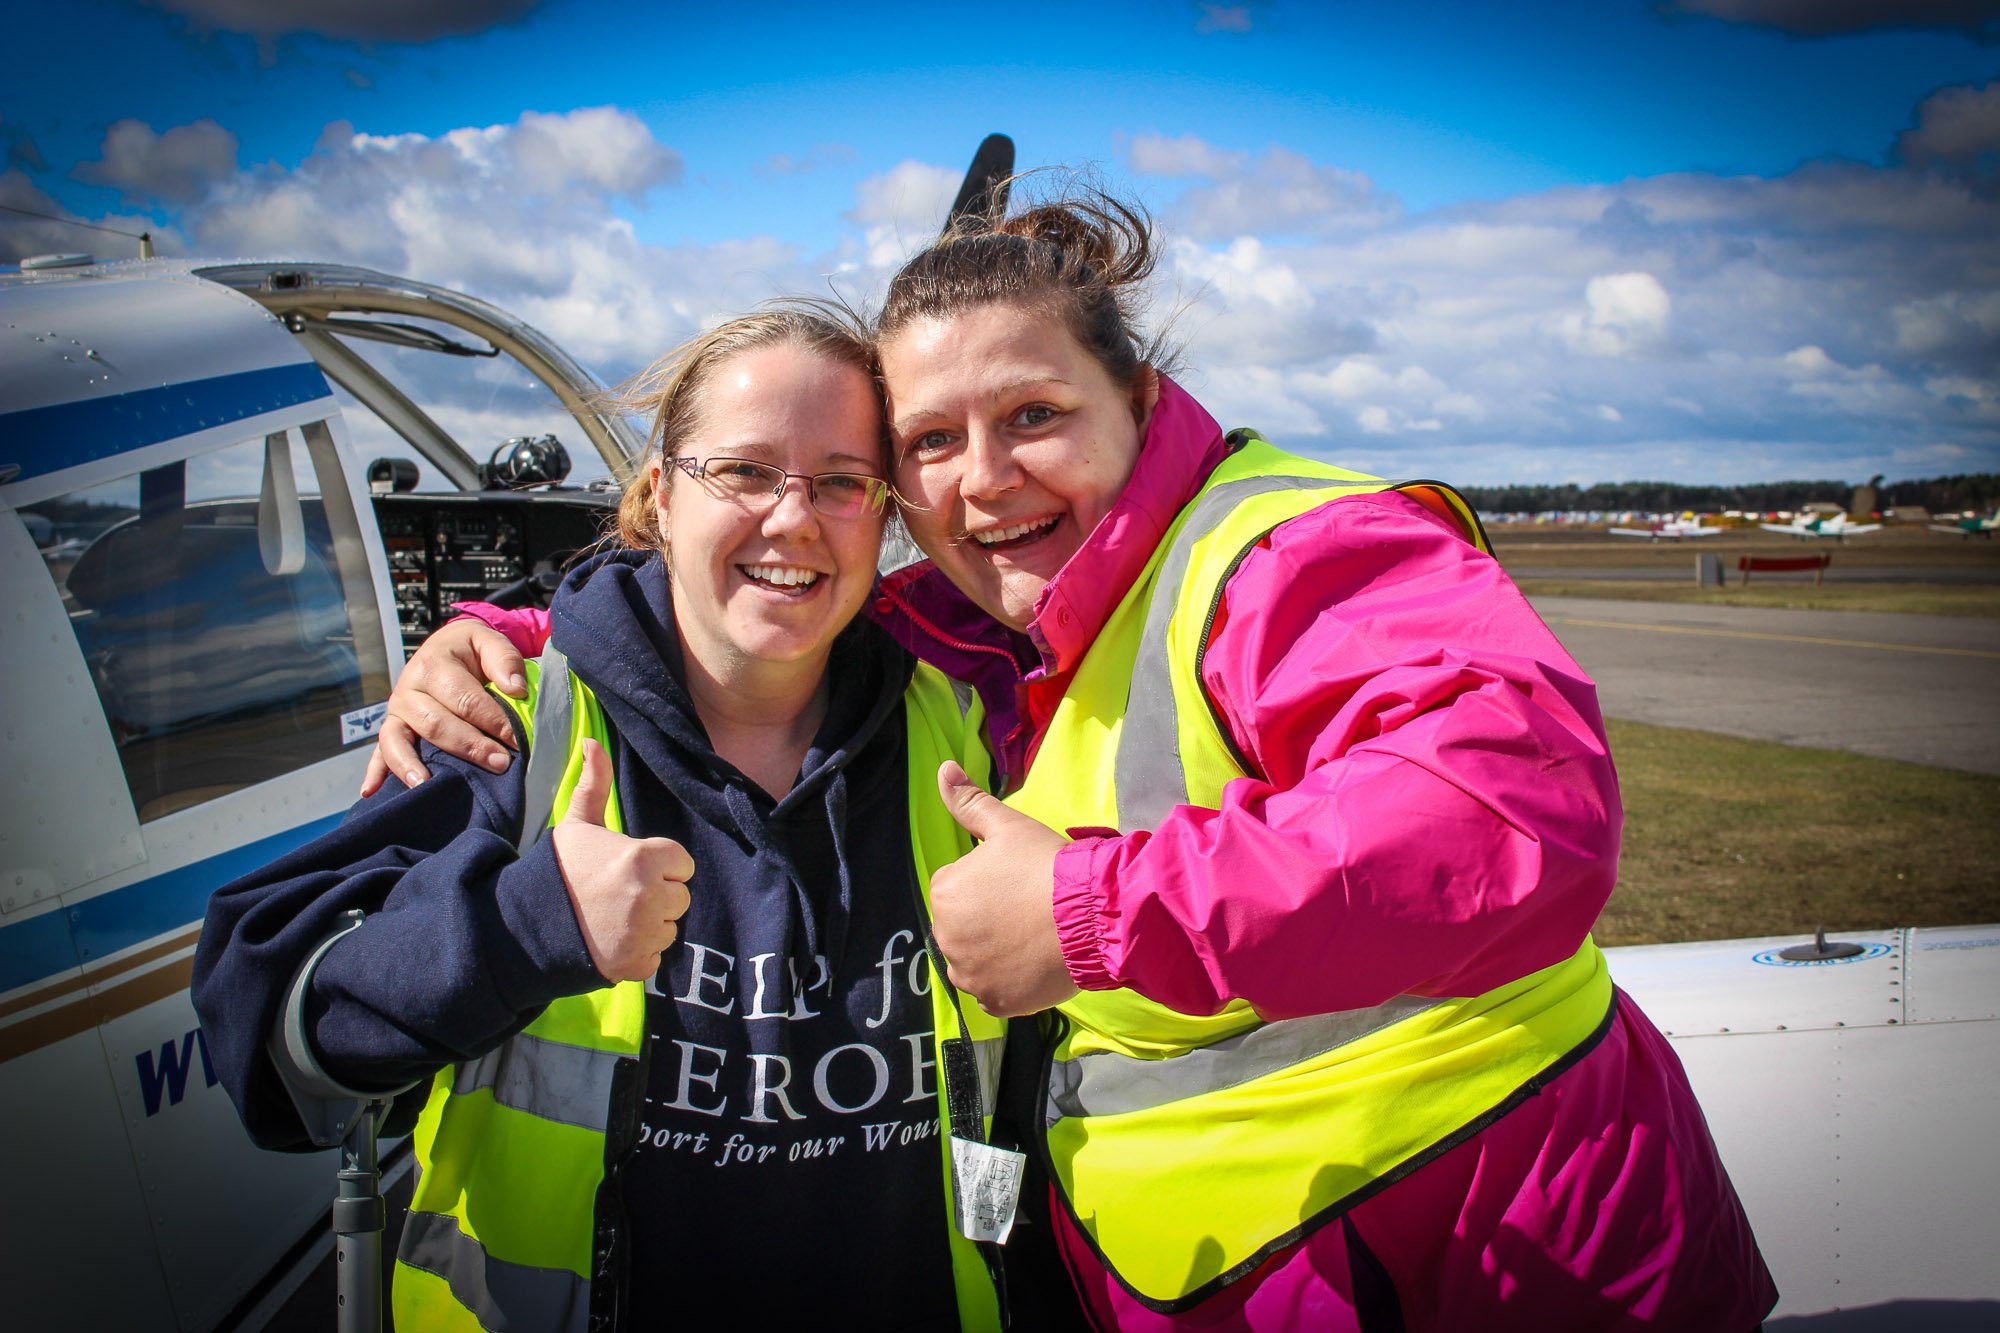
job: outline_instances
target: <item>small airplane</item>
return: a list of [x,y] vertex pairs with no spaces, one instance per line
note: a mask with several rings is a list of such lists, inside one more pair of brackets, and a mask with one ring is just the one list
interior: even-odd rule
[[[568,484],[566,438],[583,441],[613,482],[644,452],[633,423],[593,410],[597,379],[534,329],[475,297],[339,264],[148,259],[0,273],[0,544],[9,623],[0,638],[10,782],[0,809],[0,1135],[15,1193],[0,1268],[10,1328],[211,1330],[333,1325],[330,1210],[341,1153],[267,1154],[253,1147],[214,1076],[186,987],[206,900],[214,888],[330,829],[352,801],[390,686],[413,647],[461,600],[535,602],[614,510],[616,486]],[[1607,950],[1612,972],[1667,1032],[1694,1082],[1783,1294],[1777,1316],[1948,1301],[1967,1312],[1959,1326],[1921,1310],[1922,1327],[1994,1327],[2000,1300],[1990,1241],[2000,1230],[2000,1166],[1978,1107],[2000,1103],[2000,925],[1860,933],[1853,952],[1784,959],[1786,941],[1724,941]],[[502,431],[455,412],[438,376],[453,366],[477,369],[483,399],[508,404]],[[383,1145],[384,1186],[392,1196],[410,1171],[405,1145]]]
[[1979,536],[1989,540],[1995,530],[2000,527],[2000,510],[1981,517],[1977,516],[1964,518],[1950,524],[1932,523],[1927,526],[1933,531],[1962,537]]
[[1757,525],[1764,530],[1802,539],[1832,538],[1838,540],[1879,531],[1883,524],[1856,524],[1844,513],[1816,515],[1802,513],[1786,524],[1762,523]]
[[[542,335],[487,303],[417,282],[339,265],[145,260],[0,272],[0,544],[7,584],[0,665],[12,683],[4,717],[11,777],[0,811],[0,1135],[15,1190],[10,1216],[36,1215],[34,1225],[7,1225],[0,1269],[12,1326],[40,1329],[261,1327],[327,1252],[333,1164],[326,1155],[269,1155],[253,1147],[216,1079],[187,991],[205,901],[217,886],[333,827],[350,803],[404,656],[465,596],[539,602],[566,561],[595,542],[616,504],[616,488],[565,485],[565,436],[590,442],[600,470],[621,476],[644,445],[630,421],[589,409],[599,382]],[[510,404],[513,435],[488,453],[455,433],[439,374],[473,366],[487,394]],[[391,1187],[408,1178],[407,1156],[385,1155]]]
[[1699,517],[1690,516],[1682,519],[1665,519],[1643,528],[1616,526],[1607,529],[1610,536],[1646,538],[1650,541],[1675,540],[1722,535],[1727,529],[1705,526]]

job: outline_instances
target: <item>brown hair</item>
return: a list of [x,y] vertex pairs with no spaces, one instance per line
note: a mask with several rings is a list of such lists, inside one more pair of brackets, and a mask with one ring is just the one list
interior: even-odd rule
[[1038,307],[1057,319],[1121,387],[1135,387],[1145,368],[1167,369],[1168,351],[1161,338],[1146,339],[1136,330],[1141,287],[1157,263],[1149,215],[1142,206],[1125,202],[1093,187],[1074,184],[1061,197],[1035,203],[1017,215],[998,220],[976,213],[961,218],[938,240],[909,260],[891,281],[877,326],[878,346],[917,319],[946,317],[976,306],[1005,303]]
[[656,452],[664,461],[676,458],[698,426],[706,403],[706,389],[716,368],[738,353],[761,347],[791,345],[853,367],[872,379],[874,368],[872,348],[863,321],[845,306],[833,301],[790,299],[766,304],[753,313],[733,318],[677,347],[608,395],[608,407],[650,419],[649,446],[622,494],[616,520],[617,537],[628,547],[665,551],[650,464]]

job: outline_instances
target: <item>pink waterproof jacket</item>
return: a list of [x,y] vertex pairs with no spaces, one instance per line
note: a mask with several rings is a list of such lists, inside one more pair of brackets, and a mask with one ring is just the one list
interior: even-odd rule
[[[1230,577],[1202,678],[1234,740],[1262,777],[1231,784],[1221,811],[1182,806],[1151,832],[1079,837],[1057,857],[1054,910],[1067,966],[1081,988],[1126,987],[1185,1012],[1208,1013],[1239,997],[1272,1018],[1374,1005],[1395,994],[1473,995],[1568,956],[1580,945],[1615,883],[1622,812],[1592,685],[1493,561],[1412,500],[1389,493],[1338,499],[1280,526]],[[1105,1329],[1419,1330],[1690,1330],[1749,1333],[1777,1296],[1678,1059],[1622,992],[1610,1028],[1579,1061],[1492,1125],[1369,1197],[1189,1313],[1157,1315],[1124,1292],[1055,1203],[1058,1239],[1089,1315]],[[972,608],[926,564],[886,577],[870,612],[920,655],[980,687],[1002,770],[1017,777],[1070,675],[1176,515],[1225,452],[1217,423],[1177,386],[1165,381],[1135,472],[1114,508],[1038,603],[1029,646]],[[489,616],[531,647],[540,627]]]

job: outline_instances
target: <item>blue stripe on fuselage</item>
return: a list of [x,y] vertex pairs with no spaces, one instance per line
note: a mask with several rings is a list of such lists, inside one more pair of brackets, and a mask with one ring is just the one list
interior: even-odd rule
[[335,814],[279,833],[17,924],[0,928],[0,993],[66,974],[78,968],[202,920],[210,894],[224,884],[258,868],[334,828],[345,815]]
[[0,415],[0,437],[8,444],[4,460],[23,468],[16,481],[44,475],[183,435],[327,397],[331,391],[316,364],[302,363],[242,372],[101,397],[71,401]]

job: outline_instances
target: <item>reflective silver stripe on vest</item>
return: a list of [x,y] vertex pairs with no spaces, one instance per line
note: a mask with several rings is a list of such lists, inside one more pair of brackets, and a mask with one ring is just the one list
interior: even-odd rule
[[1196,1095],[1241,1085],[1325,1053],[1441,1003],[1432,997],[1402,996],[1373,1007],[1271,1022],[1215,1043],[1166,1059],[1143,1059],[1110,1052],[1097,1052],[1053,1063],[1046,1112],[1049,1125],[1064,1117],[1117,1114],[1153,1108]]
[[1194,547],[1248,497],[1283,490],[1368,486],[1373,482],[1272,475],[1249,477],[1215,486],[1198,501],[1160,567],[1138,651],[1115,764],[1116,798],[1121,827],[1127,830],[1155,828],[1175,806],[1188,804],[1185,770],[1180,753],[1174,696],[1169,668],[1168,626],[1176,610]]
[[997,1092],[1006,1038],[1002,1037],[975,1040],[971,1043],[979,1082],[982,1114],[993,1115],[997,1106]]
[[489,1089],[497,1103],[540,1118],[583,1128],[602,1134],[607,1131],[612,1082],[620,1058],[616,1053],[557,1043],[521,1032],[478,1060],[457,1065],[452,1087],[453,1095],[463,1095],[481,1088]]
[[[569,739],[572,728],[573,693],[565,655],[550,642],[541,654],[539,683],[534,716],[534,737],[525,772],[524,818],[516,849],[524,855],[551,821],[557,790],[568,759]],[[541,743],[553,734],[559,740],[551,745]]]
[[[1329,1051],[1436,1005],[1434,997],[1401,996],[1368,1008],[1273,1022],[1175,1057],[1147,1060],[1102,1051],[1053,1064],[1045,1113],[1050,1124],[1062,1117],[1113,1114],[1141,1110],[1252,1081]],[[1220,484],[1203,495],[1179,531],[1158,572],[1138,650],[1115,762],[1117,811],[1121,829],[1154,829],[1176,807],[1190,803],[1179,739],[1168,635],[1196,544],[1219,527],[1247,498],[1279,491],[1393,487],[1394,482],[1262,474]]]
[[446,1280],[456,1301],[475,1316],[483,1328],[498,1333],[520,1330],[538,1333],[583,1333],[589,1323],[590,1283],[570,1270],[524,1266],[489,1256],[477,1240],[465,1234],[453,1216],[411,1211],[405,1221],[398,1257],[400,1262]]

